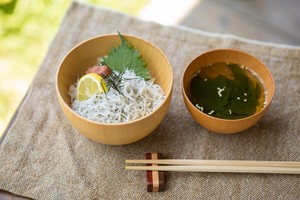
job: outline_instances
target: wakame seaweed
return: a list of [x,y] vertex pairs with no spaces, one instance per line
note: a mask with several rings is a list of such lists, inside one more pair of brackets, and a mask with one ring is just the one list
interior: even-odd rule
[[200,110],[209,115],[220,118],[227,119],[237,119],[247,117],[252,115],[259,109],[263,109],[265,98],[263,86],[262,84],[256,76],[244,67],[237,64],[223,62],[225,63],[215,63],[211,65],[203,67],[191,80],[189,84],[190,93],[189,98],[192,103]]

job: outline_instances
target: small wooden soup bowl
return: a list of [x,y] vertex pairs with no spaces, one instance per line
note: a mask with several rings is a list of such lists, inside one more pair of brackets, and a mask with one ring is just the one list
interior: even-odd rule
[[[261,119],[268,109],[274,95],[274,82],[271,73],[267,67],[260,61],[256,58],[244,52],[236,50],[228,49],[217,49],[204,53],[197,57],[189,63],[184,72],[182,80],[182,92],[184,101],[186,106],[188,110],[192,116],[200,125],[209,130],[216,133],[225,134],[231,134],[240,132],[246,130],[252,126]],[[248,117],[243,118],[239,119],[223,119],[214,117],[204,113],[195,107],[191,102],[188,97],[188,85],[190,81],[193,76],[200,68],[208,65],[214,63],[219,63],[217,62],[236,63],[245,66],[256,73],[259,78],[261,79],[267,93],[267,99],[265,105],[262,110],[259,111]]]
[[91,140],[105,144],[116,145],[120,145],[132,143],[145,137],[153,131],[158,126],[165,116],[168,110],[172,95],[173,77],[172,68],[168,60],[162,51],[154,45],[142,39],[133,36],[123,35],[128,42],[133,45],[135,49],[139,51],[145,61],[150,72],[151,76],[155,78],[155,83],[159,84],[162,88],[166,97],[159,107],[151,113],[141,118],[125,123],[101,123],[90,120],[83,117],[78,114],[70,108],[71,102],[70,96],[68,94],[69,87],[77,81],[77,78],[82,76],[88,68],[96,64],[98,56],[99,57],[107,55],[111,48],[121,44],[121,40],[117,34],[112,35],[104,35],[92,38],[79,44],[69,51],[62,61],[57,72],[56,79],[56,89],[59,103],[66,117],[79,132]]

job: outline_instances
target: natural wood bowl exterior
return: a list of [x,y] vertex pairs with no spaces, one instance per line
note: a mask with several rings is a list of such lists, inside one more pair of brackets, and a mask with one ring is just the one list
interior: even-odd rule
[[101,123],[92,121],[80,116],[70,108],[70,97],[68,94],[69,86],[76,82],[77,78],[83,75],[88,68],[96,64],[97,57],[107,55],[111,48],[115,47],[121,43],[119,37],[116,33],[115,35],[104,35],[92,38],[79,44],[69,51],[61,63],[57,72],[56,79],[56,89],[59,103],[64,113],[73,126],[82,134],[91,140],[105,144],[116,145],[120,145],[132,143],[145,137],[149,134],[160,124],[167,112],[171,101],[173,82],[173,75],[172,68],[168,60],[162,51],[152,44],[142,39],[133,36],[123,35],[127,41],[131,43],[135,49],[138,49],[142,55],[150,71],[151,76],[155,78],[155,82],[161,86],[165,94],[166,98],[162,103],[155,111],[148,115],[133,121],[126,123]]
[[[182,92],[185,104],[188,110],[192,116],[200,125],[209,130],[216,133],[225,134],[231,134],[240,132],[249,128],[262,118],[268,109],[274,95],[274,81],[271,73],[269,69],[260,61],[256,58],[244,52],[238,50],[228,49],[217,49],[205,53],[197,57],[189,63],[184,72],[182,80]],[[215,62],[231,62],[240,64],[245,66],[253,70],[260,77],[267,92],[267,101],[265,107],[260,111],[251,116],[245,118],[232,120],[222,119],[210,116],[202,112],[195,107],[190,101],[187,96],[187,86],[193,74],[202,67]]]

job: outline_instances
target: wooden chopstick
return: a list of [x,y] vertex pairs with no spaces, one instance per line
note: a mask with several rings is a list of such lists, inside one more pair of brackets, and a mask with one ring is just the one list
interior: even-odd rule
[[168,171],[175,171],[198,172],[217,172],[252,173],[268,173],[291,174],[300,174],[300,162],[291,162],[269,161],[252,161],[230,160],[194,160],[166,159],[159,159],[157,160],[125,160],[125,163],[132,164],[160,164],[163,166],[125,166],[125,169],[130,170],[145,170]]
[[127,170],[152,170],[161,171],[174,171],[195,172],[221,172],[240,173],[266,173],[287,174],[300,174],[300,168],[288,167],[257,167],[235,166],[125,166],[126,171]]
[[156,160],[125,160],[125,163],[132,164],[151,164],[172,165],[179,165],[200,166],[248,166],[267,167],[293,167],[300,168],[300,162],[275,161],[254,161],[246,160],[248,161],[240,160],[202,160],[182,159],[160,159]]

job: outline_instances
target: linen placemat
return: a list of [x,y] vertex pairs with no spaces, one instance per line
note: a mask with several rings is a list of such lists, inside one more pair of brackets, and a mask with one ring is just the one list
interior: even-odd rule
[[[249,174],[227,173],[196,173],[170,172],[166,173],[166,187],[163,193],[146,193],[146,173],[141,171],[124,171],[124,159],[143,159],[146,152],[162,152],[166,158],[191,159],[273,160],[278,161],[300,161],[300,48],[296,47],[259,42],[231,36],[205,32],[182,27],[164,26],[155,23],[143,21],[130,16],[109,10],[73,2],[68,11],[57,33],[24,101],[14,122],[10,128],[0,150],[0,189],[35,199],[197,199],[300,199],[300,175]],[[170,61],[174,71],[174,86],[172,102],[168,114],[156,130],[149,136],[133,144],[121,146],[112,146],[95,143],[78,133],[67,120],[59,106],[55,89],[55,75],[62,58],[73,46],[93,36],[104,34],[116,33],[117,31],[146,39],[160,48],[166,55]],[[230,135],[221,135],[210,132],[198,125],[189,114],[184,104],[181,94],[181,76],[186,65],[199,54],[217,48],[231,48],[243,50],[259,58],[270,68],[275,80],[275,95],[269,111],[255,126],[240,134]]]

